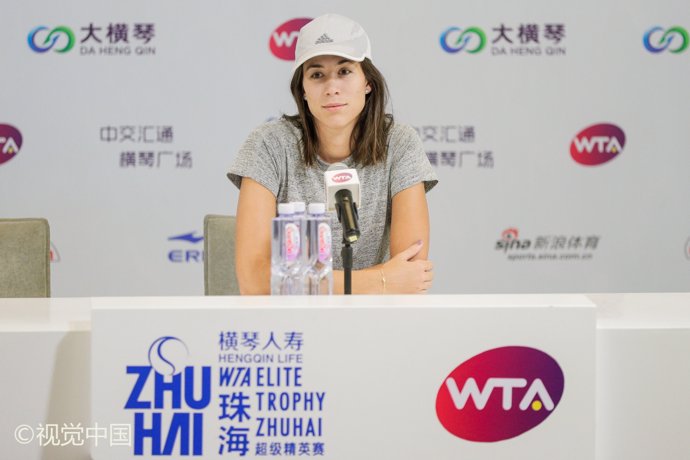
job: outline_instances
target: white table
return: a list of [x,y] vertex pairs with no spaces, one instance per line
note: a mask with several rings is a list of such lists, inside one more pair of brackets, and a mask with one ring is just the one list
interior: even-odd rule
[[33,430],[22,429],[18,435],[24,439],[37,435],[40,426],[47,427],[46,434],[64,429],[64,423],[85,426],[90,425],[91,393],[90,331],[91,303],[89,298],[74,298],[70,299],[0,299],[0,452],[3,459],[30,459],[81,460],[90,458],[88,446],[55,446],[51,443],[42,448],[37,441],[22,445],[15,440],[15,431],[21,424]]
[[589,296],[598,307],[597,361],[597,460],[690,459],[690,293],[664,294],[606,294]]
[[[596,459],[679,459],[690,458],[690,368],[690,293],[675,294],[601,294],[587,296],[597,306]],[[91,424],[90,352],[91,299],[0,299],[0,392],[3,410],[0,419],[0,450],[5,458],[40,459],[89,459],[89,450],[84,446],[41,448],[35,443],[20,445],[14,439],[14,430],[19,425],[80,423],[85,427]],[[184,302],[191,299],[177,298]]]

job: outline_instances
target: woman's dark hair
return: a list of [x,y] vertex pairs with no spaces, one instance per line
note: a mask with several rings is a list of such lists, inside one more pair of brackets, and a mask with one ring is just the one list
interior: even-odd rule
[[[388,90],[384,77],[367,57],[361,63],[362,70],[371,90],[366,96],[365,105],[352,132],[350,140],[350,148],[355,163],[362,166],[373,165],[386,160],[388,135],[393,121],[392,115],[384,113],[388,100]],[[303,79],[304,73],[301,65],[295,72],[291,81],[290,88],[298,109],[298,114],[284,117],[300,129],[302,133],[303,158],[306,165],[311,166],[316,162],[320,147],[315,124],[313,116],[309,110],[307,102],[304,98]]]

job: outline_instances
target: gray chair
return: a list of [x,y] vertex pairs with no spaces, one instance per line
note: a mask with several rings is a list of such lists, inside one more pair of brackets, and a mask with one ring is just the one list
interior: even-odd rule
[[205,295],[240,295],[239,287],[235,271],[235,216],[215,215],[206,215],[204,219],[204,271]]
[[50,297],[50,234],[48,220],[40,218],[24,218],[22,219],[0,219],[0,297],[6,298],[15,297]]

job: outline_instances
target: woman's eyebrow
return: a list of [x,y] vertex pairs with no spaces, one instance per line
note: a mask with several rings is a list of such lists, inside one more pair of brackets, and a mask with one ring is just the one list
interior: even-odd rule
[[[308,65],[306,70],[308,70],[312,68],[321,68],[325,67],[321,64],[317,63],[313,63]],[[352,63],[353,61],[349,59],[343,59],[336,64],[339,65],[340,65],[348,63]]]

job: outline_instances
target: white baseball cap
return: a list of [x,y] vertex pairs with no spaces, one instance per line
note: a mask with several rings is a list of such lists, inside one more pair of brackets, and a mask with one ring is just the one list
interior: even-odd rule
[[316,56],[331,55],[340,56],[360,63],[366,58],[371,59],[371,47],[369,37],[360,25],[347,17],[335,14],[325,14],[314,19],[301,28],[297,41],[295,53],[295,61],[293,72],[308,60]]

